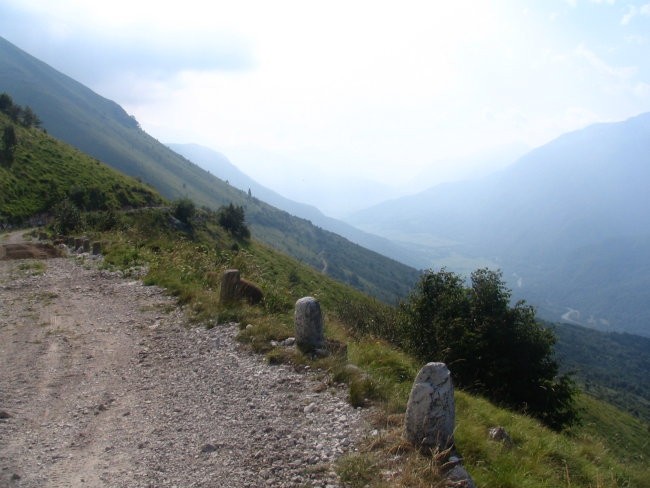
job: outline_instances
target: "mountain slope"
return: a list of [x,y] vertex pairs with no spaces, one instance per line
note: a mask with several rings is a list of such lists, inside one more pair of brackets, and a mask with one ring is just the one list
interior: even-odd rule
[[572,320],[585,325],[650,335],[650,311],[644,291],[650,286],[650,193],[646,190],[650,177],[650,114],[644,114],[620,123],[599,124],[563,136],[529,153],[504,171],[479,180],[438,186],[417,195],[385,203],[356,214],[349,222],[368,231],[422,245],[424,236],[440,243],[436,249],[430,246],[430,252],[443,264],[453,251],[503,267],[518,295],[528,297],[549,319],[558,319],[568,313]]
[[136,122],[119,105],[96,94],[89,89],[0,38],[0,90],[9,93],[18,104],[30,106],[39,115],[45,128],[52,134],[126,174],[137,177],[152,185],[165,197],[171,199],[188,196],[198,204],[214,208],[230,203],[244,206],[255,237],[332,276],[352,284],[358,288],[388,302],[393,302],[408,293],[418,274],[416,270],[354,244],[305,220],[294,217],[240,191],[177,154],[141,130]]
[[102,210],[160,205],[164,201],[153,190],[131,178],[120,174],[107,166],[35,128],[26,128],[14,123],[4,114],[0,113],[0,132],[10,126],[15,129],[17,140],[13,161],[0,163],[0,225],[4,223],[18,223],[30,217],[48,211],[67,196],[80,206],[92,210]]
[[311,221],[315,225],[339,235],[359,245],[412,266],[417,266],[418,261],[413,252],[386,239],[360,230],[342,221],[326,216],[316,207],[291,200],[262,185],[241,171],[222,154],[209,148],[194,144],[166,144],[174,151],[221,179],[228,182],[235,187],[246,192],[250,190],[251,194],[257,198],[292,215]]

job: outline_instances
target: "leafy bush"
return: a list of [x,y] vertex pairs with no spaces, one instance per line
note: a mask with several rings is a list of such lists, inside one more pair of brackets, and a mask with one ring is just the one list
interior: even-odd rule
[[193,201],[187,198],[183,198],[175,201],[172,207],[172,212],[175,218],[188,225],[191,219],[195,215],[196,211],[196,207]]
[[219,211],[218,223],[222,227],[235,237],[241,239],[246,239],[250,237],[250,231],[245,223],[245,217],[244,208],[241,206],[236,206],[231,203],[227,206],[221,207]]
[[29,106],[22,107],[14,102],[10,95],[4,92],[0,94],[0,112],[4,113],[10,117],[13,122],[18,123],[24,127],[28,128],[31,127],[40,127],[42,122],[40,119]]
[[106,210],[107,208],[107,196],[103,190],[97,186],[86,187],[82,186],[73,186],[68,192],[68,198],[80,209],[87,211]]
[[500,272],[481,269],[471,274],[471,287],[466,288],[461,277],[445,270],[426,272],[406,302],[402,304],[401,310],[409,349],[424,361],[442,361],[449,365],[456,383],[471,391],[485,395],[492,400],[535,416],[552,428],[560,429],[577,420],[573,400],[575,389],[571,380],[567,375],[558,376],[558,365],[553,356],[554,334],[536,321],[534,309],[523,302],[510,306],[510,292],[505,285]]
[[104,231],[108,231],[116,229],[124,225],[123,216],[115,210],[109,209],[111,210],[104,211],[90,212],[85,214],[85,221],[86,227],[95,230]]
[[403,345],[403,333],[399,324],[398,318],[394,308],[381,303],[375,300],[364,301],[347,298],[336,302],[336,314],[341,321],[351,328],[354,333],[359,336],[368,335],[385,339],[398,346]]
[[55,232],[65,235],[82,227],[82,218],[79,209],[70,200],[66,198],[53,207],[52,211],[53,217],[52,227]]

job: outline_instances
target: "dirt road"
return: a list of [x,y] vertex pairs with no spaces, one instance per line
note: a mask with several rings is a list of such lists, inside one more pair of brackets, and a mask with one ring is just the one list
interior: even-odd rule
[[187,326],[183,314],[161,290],[101,269],[88,257],[0,261],[0,487],[169,487],[339,486],[331,462],[352,447],[363,433],[362,414],[345,403],[343,390],[324,390],[314,376],[297,373],[287,367],[267,366],[261,358],[250,354],[235,343],[236,326],[218,326],[211,330]]

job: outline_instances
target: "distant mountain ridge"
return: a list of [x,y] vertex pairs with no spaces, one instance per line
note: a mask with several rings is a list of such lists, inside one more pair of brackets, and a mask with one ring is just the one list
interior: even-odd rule
[[536,304],[547,318],[557,320],[564,316],[573,322],[600,328],[650,335],[650,301],[646,292],[650,287],[650,131],[650,114],[643,114],[622,122],[598,124],[565,135],[528,153],[507,169],[479,180],[437,186],[419,194],[385,203],[355,214],[349,221],[365,230],[409,243],[413,246],[426,247],[425,237],[441,244],[428,247],[431,261],[420,266],[447,264],[450,255],[455,253],[503,268],[517,294]]
[[391,303],[408,293],[418,276],[417,270],[350,242],[344,238],[315,226],[306,220],[294,217],[240,191],[174,152],[140,129],[136,120],[129,116],[121,107],[0,38],[0,92],[8,92],[18,104],[30,106],[39,116],[48,132],[128,175],[136,177],[153,186],[165,197],[171,199],[188,196],[198,204],[213,208],[230,203],[245,206],[247,220],[258,239],[328,274],[380,299]]

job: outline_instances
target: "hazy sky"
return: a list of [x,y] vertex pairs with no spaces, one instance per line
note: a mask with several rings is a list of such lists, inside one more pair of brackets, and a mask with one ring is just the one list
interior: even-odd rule
[[[308,189],[314,179],[319,192],[339,198],[332,181],[370,180],[388,185],[411,185],[415,189],[427,183],[466,175],[480,160],[472,157],[503,148],[539,145],[565,132],[599,121],[621,120],[650,109],[650,0],[631,0],[362,1],[185,1],[3,0],[0,4],[0,35],[44,61],[119,103],[138,119],[144,129],[163,142],[196,142],[222,151],[254,179],[280,189],[298,181]],[[485,165],[500,166],[492,157]]]

